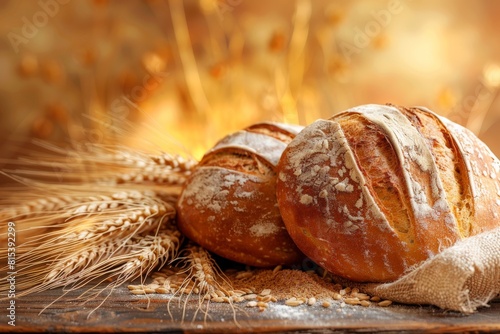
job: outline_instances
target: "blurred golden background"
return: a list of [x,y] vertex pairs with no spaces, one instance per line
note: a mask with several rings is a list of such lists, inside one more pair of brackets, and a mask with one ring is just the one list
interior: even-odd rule
[[222,136],[258,121],[267,120],[306,124],[360,104],[389,102],[408,106],[423,105],[471,129],[500,157],[500,100],[497,95],[500,84],[500,45],[498,41],[500,2],[456,0],[437,1],[385,0],[377,1],[275,0],[271,1],[229,0],[152,0],[146,1],[64,0],[17,1],[1,0],[0,5],[0,27],[3,38],[0,45],[0,149],[3,159],[17,155],[12,143],[40,139],[58,143],[111,142],[140,147],[145,140],[166,151],[181,151],[198,158]]

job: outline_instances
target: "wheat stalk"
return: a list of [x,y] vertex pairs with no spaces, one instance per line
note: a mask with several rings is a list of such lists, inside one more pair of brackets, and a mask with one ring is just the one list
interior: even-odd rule
[[[170,301],[178,297],[179,304],[183,303],[183,309],[182,320],[185,320],[187,303],[192,295],[198,295],[198,306],[193,317],[193,321],[199,311],[208,316],[209,304],[210,300],[217,300],[224,297],[226,301],[232,305],[231,293],[232,289],[231,284],[222,272],[207,250],[200,246],[189,241],[181,251],[173,263],[177,266],[165,268],[152,274],[153,281],[149,284],[129,285],[128,287],[131,293],[139,295],[156,293],[163,294],[172,294],[172,299],[169,300],[168,309],[171,316],[170,309]],[[206,300],[207,304],[203,304]]]
[[[109,291],[106,298],[102,299],[98,306],[91,311],[88,316],[104,303],[114,289],[128,281],[138,278],[143,282],[155,268],[161,269],[166,263],[172,261],[176,256],[181,244],[182,236],[173,223],[171,222],[162,225],[161,229],[150,234],[143,234],[118,242],[111,240],[98,246],[91,246],[87,245],[78,252],[73,252],[71,256],[67,256],[55,262],[50,272],[46,274],[42,283],[25,292],[26,294],[63,286],[65,293],[82,288],[86,288],[84,292],[80,294],[79,298],[87,302],[101,295],[105,290]],[[106,281],[112,281],[103,287],[101,283]],[[96,290],[92,290],[92,286],[100,287]],[[51,305],[54,301],[45,308]]]
[[161,220],[175,218],[175,210],[171,205],[157,201],[149,202],[144,197],[139,203],[130,205],[127,207],[109,208],[108,212],[101,211],[103,207],[97,202],[90,205],[81,206],[76,209],[73,216],[69,219],[70,223],[62,232],[61,238],[65,240],[87,240],[95,238],[122,238],[127,236],[131,236],[143,233],[155,228]]
[[[166,153],[155,155],[143,153],[122,148],[117,149],[113,148],[108,148],[103,153],[103,146],[100,145],[95,147],[88,159],[93,161],[96,164],[106,166],[105,171],[108,173],[115,169],[119,173],[108,178],[117,183],[139,183],[150,182],[160,184],[178,185],[183,184],[187,176],[190,174],[196,163],[193,159],[187,159],[177,155],[173,155]],[[98,178],[103,179],[105,174],[101,172]]]
[[113,240],[109,240],[97,245],[87,247],[83,247],[60,260],[51,267],[51,271],[44,277],[46,281],[57,282],[57,285],[68,285],[62,281],[73,281],[75,276],[87,270],[98,263],[102,263],[103,260],[106,260],[112,256],[118,256],[124,254],[127,250],[126,245],[121,245]]
[[[106,279],[115,278],[112,282],[106,287],[110,289],[110,293],[116,287],[131,280],[138,278],[143,282],[155,268],[161,269],[166,263],[172,261],[176,256],[181,244],[182,236],[175,226],[171,225],[168,229],[161,230],[155,235],[141,235],[128,240],[122,255],[118,256],[113,256],[99,265],[103,267]],[[88,290],[79,297],[83,298],[87,294],[86,301],[90,300],[99,295],[106,289],[102,287],[88,297]],[[107,299],[104,299],[89,315],[99,307]],[[84,281],[81,283],[81,287],[89,282]],[[103,282],[101,280],[98,284]]]
[[[114,268],[138,256],[138,252],[154,245],[161,256],[148,258],[151,267],[165,262],[163,249],[178,249],[180,234],[173,223],[175,216],[175,194],[161,193],[126,189],[95,196],[74,196],[59,202],[58,208],[48,205],[53,211],[28,210],[24,207],[33,208],[32,205],[21,204],[14,212],[23,212],[22,216],[15,214],[17,225],[21,234],[27,231],[38,231],[44,234],[27,237],[25,242],[17,247],[17,261],[19,280],[20,295],[58,287],[65,287],[78,282],[86,282],[101,276],[109,278],[121,274]],[[121,267],[123,280],[133,277],[133,266]],[[47,209],[47,202],[34,201],[42,205],[42,209]],[[170,234],[173,244],[169,246],[166,232]],[[0,289],[6,289],[5,285],[1,281]],[[0,258],[6,258],[6,254],[2,251]],[[73,203],[67,203],[73,200],[79,200]],[[142,271],[146,268],[141,264]],[[148,245],[149,240],[154,243]]]
[[[183,278],[181,283],[173,288],[174,295],[181,294],[185,295],[182,316],[183,321],[186,316],[186,309],[189,298],[193,293],[198,295],[198,306],[192,318],[194,322],[197,315],[200,310],[204,315],[205,322],[208,315],[210,299],[225,296],[232,307],[232,301],[229,299],[230,295],[228,291],[232,289],[231,283],[224,274],[213,259],[208,251],[202,247],[190,241],[182,250],[177,260],[179,268],[183,268],[179,272]],[[171,316],[170,309],[170,301],[169,304],[169,312]],[[204,308],[204,301],[208,301],[207,302]],[[181,302],[182,298],[178,300]]]
[[172,261],[176,256],[179,250],[182,238],[181,233],[176,229],[172,228],[168,230],[162,230],[156,235],[149,235],[136,237],[131,240],[130,252],[127,254],[129,258],[123,265],[119,267],[119,272],[118,279],[124,282],[140,277],[142,282],[148,277],[152,270],[159,267],[161,269],[168,261]]
[[[66,148],[62,148],[43,142],[37,142],[42,151],[8,164],[17,168],[2,173],[17,182],[16,186],[0,188],[0,219],[15,222],[17,243],[16,252],[17,287],[19,296],[60,287],[67,291],[72,291],[95,281],[101,282],[113,279],[108,285],[111,289],[129,280],[140,278],[143,282],[154,268],[159,268],[175,258],[180,247],[182,237],[175,225],[175,205],[182,185],[196,164],[195,160],[165,153],[153,154],[117,145],[84,143]],[[7,251],[4,247],[0,252],[0,263],[7,263]],[[7,291],[6,279],[0,282],[0,291]],[[8,234],[0,229],[0,241],[5,241]],[[91,294],[86,290],[87,296],[97,296]]]
[[78,150],[64,150],[46,143],[37,143],[51,152],[47,155],[37,153],[33,158],[25,157],[21,160],[23,168],[6,171],[12,175],[44,178],[54,182],[77,183],[91,183],[112,184],[135,183],[143,184],[147,182],[154,184],[181,185],[197,164],[195,160],[177,155],[162,153],[157,155],[138,151],[118,146],[108,146],[101,144],[88,144]]
[[227,296],[227,291],[222,284],[230,285],[222,272],[207,250],[196,244],[190,242],[183,250],[183,255],[180,259],[186,268],[187,277],[186,282],[190,279],[193,283],[193,287],[198,289],[200,295],[208,295],[218,290],[223,291]]
[[5,219],[18,220],[45,214],[48,212],[60,210],[62,208],[75,201],[75,199],[69,196],[64,195],[60,196],[56,196],[37,198],[32,200],[26,201],[21,205],[17,204],[20,202],[15,203],[9,202],[4,198],[1,204],[1,206],[7,208],[1,212],[1,219]]

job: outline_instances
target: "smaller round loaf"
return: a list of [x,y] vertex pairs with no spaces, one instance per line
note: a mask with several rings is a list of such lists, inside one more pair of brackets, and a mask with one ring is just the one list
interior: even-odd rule
[[430,257],[461,239],[500,226],[500,162],[484,144],[466,129],[424,108],[407,108],[388,105],[363,105],[339,114],[328,120],[319,120],[308,126],[292,141],[284,152],[278,166],[277,197],[284,222],[291,236],[301,250],[315,262],[337,275],[355,281],[381,282],[395,280],[413,266]]
[[206,153],[185,184],[178,201],[178,227],[189,238],[214,253],[231,260],[253,266],[264,267],[282,264],[292,264],[304,257],[290,237],[282,221],[277,204],[275,189],[276,177],[275,169],[281,155],[286,146],[303,127],[274,123],[259,123],[227,136],[217,143],[213,149]]

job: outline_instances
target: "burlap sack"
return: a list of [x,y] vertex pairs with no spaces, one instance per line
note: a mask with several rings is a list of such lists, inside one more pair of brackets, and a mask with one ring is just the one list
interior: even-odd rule
[[371,284],[360,286],[361,290],[393,301],[410,304],[431,304],[444,309],[459,311],[465,313],[472,313],[479,307],[485,305],[500,294],[500,227],[488,232],[465,239],[428,260],[395,282],[383,284]]

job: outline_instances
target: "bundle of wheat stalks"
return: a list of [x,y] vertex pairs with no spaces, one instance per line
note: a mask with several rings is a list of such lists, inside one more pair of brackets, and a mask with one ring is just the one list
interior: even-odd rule
[[[1,247],[0,254],[3,268],[1,273],[16,272],[16,297],[55,288],[62,288],[65,293],[84,287],[82,298],[88,300],[106,291],[108,295],[119,285],[140,279],[141,285],[153,273],[167,265],[175,269],[184,282],[172,290],[185,294],[186,287],[195,288],[200,295],[209,294],[219,289],[220,272],[206,250],[185,240],[177,228],[175,220],[176,214],[175,205],[181,186],[196,164],[195,160],[168,154],[151,155],[123,147],[87,144],[84,151],[71,151],[71,158],[51,147],[52,154],[45,156],[39,153],[32,159],[24,159],[23,168],[4,173],[18,182],[18,186],[1,188],[0,213],[2,224],[1,244],[8,245],[8,239],[15,248]],[[3,276],[0,285],[0,294],[7,297],[8,281]],[[7,232],[7,221],[15,230],[15,237]],[[15,266],[7,262],[12,256],[15,250]]]

